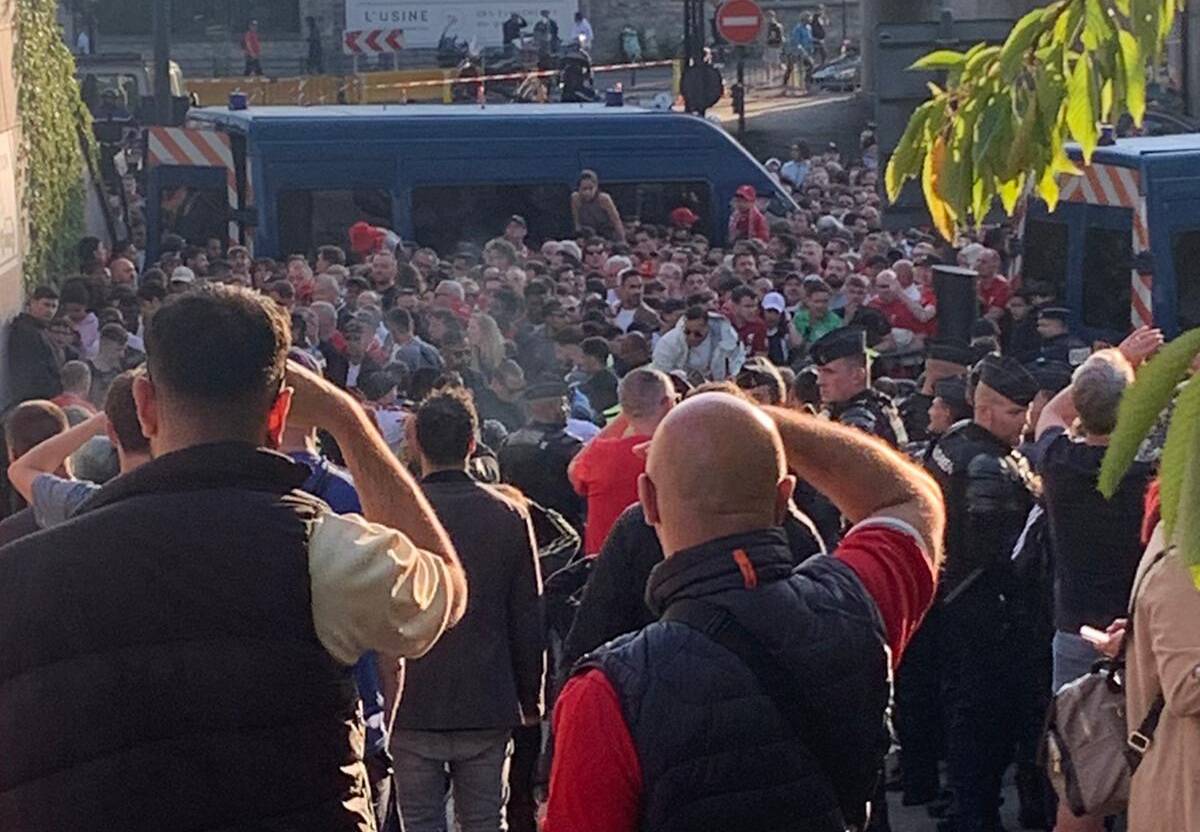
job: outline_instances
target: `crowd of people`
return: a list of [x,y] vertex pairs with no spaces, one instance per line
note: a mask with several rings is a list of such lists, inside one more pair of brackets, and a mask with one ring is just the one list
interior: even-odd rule
[[[1055,288],[1013,276],[1003,228],[952,247],[919,230],[884,230],[871,153],[852,163],[797,141],[772,172],[795,196],[799,209],[774,218],[750,185],[739,188],[722,241],[709,238],[691,205],[674,209],[665,227],[621,217],[596,173],[583,171],[571,203],[574,236],[535,241],[517,214],[487,243],[438,252],[359,221],[340,244],[270,260],[220,240],[166,236],[153,263],[132,244],[79,243],[80,274],[35,288],[9,336],[11,390],[4,426],[12,513],[0,523],[0,711],[6,723],[0,823],[5,829],[217,827],[261,824],[301,829],[446,829],[448,810],[464,829],[567,830],[888,828],[886,787],[954,832],[998,831],[1002,775],[1015,762],[1024,824],[1055,829],[1036,747],[1050,694],[1085,672],[1120,629],[1143,546],[1143,506],[1153,462],[1135,465],[1111,504],[1096,492],[1096,475],[1123,391],[1163,336],[1143,328],[1112,349],[1073,338]],[[1176,643],[1172,688],[1151,656],[1156,621],[1131,638],[1142,698],[1192,703],[1196,648]],[[1134,814],[1166,799],[1179,823],[1132,829],[1185,829],[1200,821],[1185,795],[1192,765],[1185,772],[1135,779]],[[967,310],[939,306],[942,282],[967,280]],[[1103,828],[1058,808],[1058,830]],[[896,783],[880,778],[891,742],[900,748]],[[1109,631],[1104,645],[1080,637],[1081,626]],[[895,737],[887,727],[895,670]]]

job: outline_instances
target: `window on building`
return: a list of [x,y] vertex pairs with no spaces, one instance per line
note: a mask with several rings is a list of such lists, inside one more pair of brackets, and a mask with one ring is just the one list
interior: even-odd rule
[[1132,242],[1129,227],[1117,229],[1093,226],[1086,229],[1084,238],[1083,281],[1083,322],[1085,326],[1124,333],[1129,327],[1131,307]]
[[1181,331],[1200,326],[1200,229],[1174,233],[1172,237],[1172,251],[1177,297],[1177,324]]
[[[258,19],[260,35],[265,39],[280,35],[295,35],[301,31],[299,0],[174,0],[172,7],[172,33],[177,37],[192,39],[224,37],[229,33],[241,34],[250,19]],[[102,47],[104,34],[119,35],[148,35],[152,33],[154,0],[106,0],[93,6]]]
[[1068,226],[1064,223],[1050,220],[1030,219],[1026,224],[1022,240],[1022,282],[1026,284],[1033,282],[1043,283],[1053,287],[1060,302],[1065,298],[1069,236]]
[[431,247],[443,254],[450,254],[458,242],[468,241],[481,245],[503,233],[509,217],[517,213],[526,219],[531,243],[569,237],[572,232],[569,207],[570,189],[563,184],[539,184],[505,185],[488,185],[415,187],[412,193],[412,219],[416,241],[421,245]]
[[646,224],[668,225],[670,212],[679,207],[688,207],[701,218],[696,229],[708,234],[711,226],[711,191],[707,182],[685,182],[635,183],[604,180],[601,186],[613,199],[622,218]]
[[160,194],[160,234],[174,233],[180,235],[190,244],[203,246],[211,236],[224,240],[228,237],[229,209],[227,187],[200,188],[185,186],[163,188]]
[[374,226],[389,228],[393,225],[393,209],[391,194],[381,189],[341,190],[295,190],[280,192],[278,203],[279,254],[285,257],[292,254],[313,254],[321,245],[337,245],[348,251],[350,247],[348,233],[349,227],[362,220]]

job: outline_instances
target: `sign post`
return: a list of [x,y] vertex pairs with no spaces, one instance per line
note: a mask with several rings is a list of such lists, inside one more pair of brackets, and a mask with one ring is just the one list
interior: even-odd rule
[[761,9],[754,0],[725,0],[717,10],[716,23],[718,31],[723,38],[736,47],[737,61],[737,79],[732,91],[733,106],[738,116],[738,126],[739,136],[743,135],[745,130],[745,99],[744,66],[746,47],[757,40],[764,24],[764,17]]

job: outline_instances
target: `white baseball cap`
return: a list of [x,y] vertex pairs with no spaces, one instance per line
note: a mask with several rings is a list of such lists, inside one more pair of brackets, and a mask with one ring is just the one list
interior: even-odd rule
[[196,275],[192,269],[182,265],[175,268],[171,275],[171,282],[194,283],[196,279]]
[[786,301],[783,295],[777,292],[770,292],[765,295],[761,303],[763,310],[770,310],[782,313],[786,308]]

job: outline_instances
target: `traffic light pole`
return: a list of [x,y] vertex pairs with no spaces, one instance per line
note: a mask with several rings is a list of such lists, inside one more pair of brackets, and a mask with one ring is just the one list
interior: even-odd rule
[[156,0],[153,5],[154,51],[154,92],[156,121],[160,125],[166,125],[171,122],[173,105],[170,80],[171,22],[172,0]]
[[736,74],[736,82],[732,92],[733,105],[738,117],[738,138],[744,137],[746,121],[745,97],[746,93],[744,76],[746,47],[737,45],[736,50],[737,61]]

